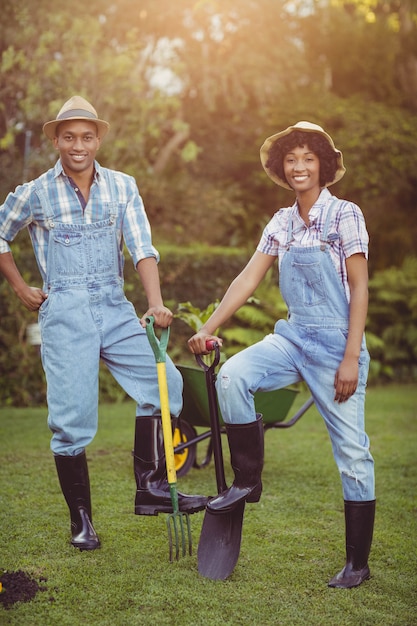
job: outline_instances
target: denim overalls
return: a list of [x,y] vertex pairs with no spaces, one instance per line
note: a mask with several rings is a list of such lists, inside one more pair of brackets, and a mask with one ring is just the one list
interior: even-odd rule
[[[47,382],[48,425],[52,432],[51,449],[55,455],[79,455],[93,439],[97,431],[98,415],[99,362],[101,358],[117,381],[137,404],[137,415],[148,416],[161,414],[155,359],[147,338],[146,331],[142,328],[133,306],[125,296],[123,288],[123,257],[119,248],[116,226],[117,212],[122,209],[117,202],[117,194],[112,177],[110,173],[106,177],[112,202],[103,203],[103,220],[92,224],[69,224],[55,222],[53,209],[40,182],[35,185],[50,234],[47,255],[47,277],[44,291],[49,295],[39,310],[39,323],[42,337],[41,354]],[[167,356],[167,372],[171,413],[176,417],[182,409],[182,377]]]
[[369,363],[369,357],[364,337],[359,361],[359,377],[357,390],[349,400],[340,404],[334,401],[335,390],[334,385],[335,374],[344,356],[349,320],[349,306],[344,289],[330,256],[329,250],[328,231],[333,205],[329,208],[320,244],[312,247],[301,247],[293,245],[293,227],[291,219],[288,228],[286,247],[280,270],[280,289],[289,311],[287,320],[278,320],[273,333],[267,336],[260,342],[235,355],[224,364],[219,373],[217,387],[220,407],[225,423],[245,423],[255,421],[254,392],[279,389],[303,380],[307,383],[316,405],[324,420],[330,436],[334,457],[341,475],[344,500],[369,501],[374,499],[374,462],[369,450],[369,440],[364,428],[364,410],[365,392]]

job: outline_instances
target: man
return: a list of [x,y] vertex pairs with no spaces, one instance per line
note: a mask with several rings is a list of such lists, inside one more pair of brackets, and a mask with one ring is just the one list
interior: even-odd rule
[[[152,315],[158,327],[169,327],[174,316],[162,301],[157,263],[160,257],[152,244],[150,227],[135,180],[128,175],[101,167],[94,158],[109,127],[108,122],[100,119],[92,105],[80,96],[74,96],[64,104],[55,119],[44,124],[43,130],[58,152],[59,158],[54,168],[9,194],[0,209],[0,270],[24,306],[31,311],[38,310],[42,342],[41,353],[47,384],[48,424],[52,433],[51,446],[61,487],[70,511],[72,538],[71,543],[82,550],[93,550],[101,545],[92,523],[89,477],[85,450],[97,432],[99,358],[101,358],[118,382],[137,403],[134,455],[134,468],[137,485],[135,513],[149,515],[172,511],[168,482],[166,478],[157,376],[154,356],[147,339],[145,317]],[[27,285],[14,262],[9,244],[24,227],[28,228],[43,283],[42,288]],[[125,297],[123,289],[123,243],[127,247],[142,283],[148,302],[148,309],[142,319],[138,319],[133,306]],[[168,357],[167,375],[171,409],[175,419],[182,409],[182,378]],[[179,493],[180,510],[190,513],[203,509],[207,499],[202,496],[188,496]]]

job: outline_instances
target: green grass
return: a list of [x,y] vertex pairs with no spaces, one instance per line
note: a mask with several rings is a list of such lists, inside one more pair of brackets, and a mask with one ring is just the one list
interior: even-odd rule
[[[35,577],[45,576],[47,590],[38,593],[31,602],[14,604],[8,611],[0,605],[0,624],[28,626],[91,626],[204,625],[367,626],[411,626],[417,623],[417,557],[416,546],[417,428],[416,389],[408,385],[369,389],[367,404],[367,429],[376,463],[377,511],[373,547],[370,562],[372,578],[357,589],[345,590],[327,588],[327,581],[344,564],[344,532],[342,491],[324,426],[314,407],[292,429],[267,431],[265,442],[264,494],[259,504],[246,506],[240,560],[227,582],[206,580],[198,575],[196,554],[203,513],[191,516],[194,555],[169,564],[166,516],[142,517],[133,515],[134,485],[131,454],[135,407],[130,403],[100,407],[100,431],[88,451],[95,526],[103,544],[101,550],[80,553],[69,545],[69,515],[59,487],[51,454],[45,409],[0,409],[0,528],[1,538],[0,571],[23,570]],[[191,493],[215,493],[214,463],[203,470],[193,470],[179,481],[179,489]],[[294,408],[300,406],[306,395],[301,393]],[[203,455],[205,444],[200,444],[199,456]]]

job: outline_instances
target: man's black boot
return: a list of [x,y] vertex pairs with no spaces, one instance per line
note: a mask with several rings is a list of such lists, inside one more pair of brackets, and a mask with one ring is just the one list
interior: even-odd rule
[[[137,487],[135,502],[135,515],[156,515],[160,513],[172,513],[173,509],[167,476],[161,416],[136,416],[134,451],[134,470]],[[178,492],[179,511],[191,514],[205,508],[208,498],[200,495],[188,495]],[[172,420],[174,430],[176,421]]]
[[62,491],[70,511],[71,523],[71,531],[72,535],[71,544],[81,550],[93,550],[100,547],[100,542],[92,523],[90,487],[87,462],[85,452],[75,456],[66,456],[58,455],[54,457],[60,484]]

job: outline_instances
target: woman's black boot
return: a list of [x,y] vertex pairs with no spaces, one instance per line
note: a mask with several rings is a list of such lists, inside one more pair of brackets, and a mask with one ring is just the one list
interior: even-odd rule
[[66,456],[58,455],[54,457],[60,484],[62,491],[70,511],[71,523],[71,531],[72,535],[71,544],[81,550],[93,550],[100,547],[100,542],[92,523],[90,487],[87,462],[85,452],[75,456]]
[[226,424],[226,430],[228,438],[232,467],[235,476],[232,486],[215,498],[209,501],[207,507],[212,513],[232,511],[241,500],[248,502],[259,502],[262,490],[261,476],[264,462],[264,432],[262,416],[258,414],[255,422],[240,424]]
[[371,576],[368,564],[368,559],[371,547],[373,534],[376,500],[370,501],[345,501],[346,551],[346,565],[339,573],[332,578],[328,584],[329,587],[346,588],[356,587]]

